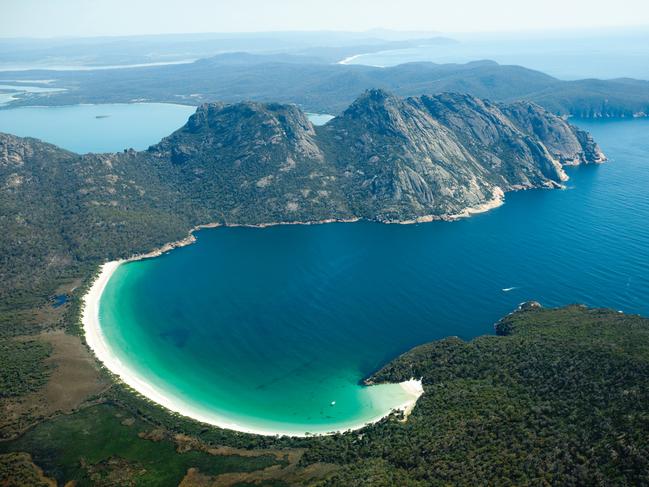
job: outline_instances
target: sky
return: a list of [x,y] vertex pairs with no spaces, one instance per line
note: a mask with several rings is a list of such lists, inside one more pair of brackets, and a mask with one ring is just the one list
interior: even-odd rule
[[91,0],[0,0],[0,37],[39,37],[129,35],[172,33],[275,31],[298,30],[340,30],[359,31],[377,28],[442,32],[468,32],[509,31],[627,26],[649,26],[649,0],[364,0]]

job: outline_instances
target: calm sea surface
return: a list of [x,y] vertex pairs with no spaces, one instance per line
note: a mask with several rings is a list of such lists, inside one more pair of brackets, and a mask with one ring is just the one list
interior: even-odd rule
[[[182,126],[195,111],[197,107],[160,103],[78,105],[55,107],[24,107],[0,110],[0,131],[20,136],[35,137],[77,153],[98,152],[116,152],[131,148],[138,150],[144,150]],[[316,125],[322,125],[332,118],[332,115],[309,113],[309,119]],[[40,90],[48,90],[48,88],[28,87],[9,85],[0,85],[0,90],[4,87],[29,91]],[[0,93],[0,106],[4,96],[9,102],[13,95]]]
[[196,108],[190,106],[156,103],[143,103],[141,104],[117,104],[79,105],[56,107],[28,107],[0,110],[0,131],[20,136],[35,137],[77,153],[98,152],[116,152],[131,148],[138,150],[144,150],[183,125]]
[[630,31],[621,35],[580,36],[576,31],[573,36],[555,37],[551,35],[538,37],[533,36],[519,37],[515,35],[505,36],[492,35],[460,36],[460,42],[455,43],[431,45],[369,53],[355,57],[350,63],[385,67],[410,62],[462,63],[484,59],[494,60],[501,64],[512,64],[538,70],[561,79],[574,79],[595,78],[608,79],[626,77],[641,79],[649,79],[649,38],[645,32],[634,32]]
[[465,339],[493,332],[493,323],[524,300],[537,300],[550,307],[578,302],[649,315],[649,120],[577,122],[592,132],[611,160],[607,164],[568,169],[571,179],[566,190],[539,190],[508,194],[504,207],[461,221],[402,226],[365,223],[275,227],[263,229],[226,228],[201,231],[197,243],[155,259],[125,264],[113,276],[101,301],[101,325],[116,355],[137,373],[182,402],[240,424],[277,430],[329,431],[361,422],[382,412],[402,399],[396,389],[375,390],[358,386],[358,381],[397,355],[418,344],[456,334]]

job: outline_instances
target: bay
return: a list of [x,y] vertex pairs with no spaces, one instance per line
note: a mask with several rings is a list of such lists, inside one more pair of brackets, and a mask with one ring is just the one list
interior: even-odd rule
[[15,108],[0,110],[0,131],[20,136],[37,138],[77,153],[99,152],[117,152],[126,149],[144,150],[183,125],[196,108],[191,106],[157,103],[135,103],[133,104],[114,104],[30,107]]
[[604,165],[568,168],[570,179],[565,190],[537,190],[508,194],[504,207],[460,221],[401,226],[365,222],[308,226],[281,226],[266,228],[221,228],[199,231],[197,244],[172,251],[162,257],[124,264],[115,272],[101,299],[100,322],[108,344],[121,361],[176,400],[239,425],[275,432],[305,431],[320,432],[342,429],[382,414],[401,399],[397,390],[362,387],[359,381],[401,353],[421,343],[450,336],[466,339],[493,332],[493,323],[524,301],[537,300],[547,307],[580,302],[649,316],[649,120],[576,122],[593,134],[611,160]]
[[[163,103],[132,103],[130,104],[113,104],[25,107],[0,110],[0,131],[20,136],[37,138],[77,153],[89,153],[118,152],[126,149],[145,150],[185,124],[187,120],[195,111],[197,107]],[[324,114],[311,113],[307,116],[316,125],[321,125],[334,117]],[[12,94],[0,94],[0,103],[4,96],[11,102]],[[1,85],[10,88],[23,89],[23,86]]]

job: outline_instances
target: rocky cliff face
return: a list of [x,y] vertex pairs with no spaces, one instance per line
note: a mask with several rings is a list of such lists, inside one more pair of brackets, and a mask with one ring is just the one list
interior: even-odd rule
[[[467,95],[447,94],[402,99],[380,90],[370,90],[357,99],[341,116],[316,129],[301,110],[291,105],[251,103],[202,105],[183,127],[144,152],[78,156],[35,141],[19,143],[23,139],[6,137],[0,148],[0,162],[6,187],[16,188],[45,174],[63,177],[85,212],[91,207],[134,208],[175,208],[177,212],[199,222],[211,221],[252,224],[356,217],[382,221],[409,221],[451,218],[475,209],[486,209],[498,202],[505,191],[541,187],[558,187],[566,178],[562,165],[603,161],[602,153],[589,135],[531,103],[496,104]],[[43,165],[44,160],[70,160],[68,164]],[[57,188],[38,188],[47,195]],[[64,204],[71,205],[69,192]]]
[[606,158],[592,138],[590,134],[574,126],[567,123],[561,118],[550,113],[534,103],[528,102],[517,102],[509,105],[499,105],[501,109],[520,130],[538,139],[543,143],[554,158],[564,165],[576,165],[584,163],[597,163],[604,162]]
[[353,213],[359,216],[391,221],[408,220],[429,215],[449,215],[461,212],[465,208],[478,205],[493,198],[495,187],[489,179],[489,173],[464,146],[455,132],[442,124],[423,109],[418,100],[405,100],[391,96],[381,91],[370,91],[359,99],[339,117],[333,120],[319,131],[319,137],[326,149],[327,158],[336,168]]
[[515,107],[497,105],[468,95],[448,94],[402,99],[379,90],[371,90],[360,98],[341,115],[319,130],[318,139],[323,145],[327,160],[335,165],[351,209],[356,215],[382,220],[412,220],[459,215],[468,209],[488,206],[505,191],[538,187],[558,187],[567,177],[561,166],[566,163],[600,162],[602,155],[590,136],[532,104],[519,104]]
[[370,90],[358,99],[341,115],[323,127],[315,128],[298,108],[290,105],[246,103],[232,105],[208,104],[200,107],[185,126],[147,151],[158,169],[184,193],[201,193],[203,203],[211,212],[229,222],[253,223],[277,220],[305,220],[360,217],[382,221],[405,221],[447,218],[496,205],[505,191],[539,187],[558,187],[567,178],[561,165],[603,160],[601,153],[589,135],[533,104],[498,105],[468,95],[448,94],[403,99],[380,90]]
[[200,107],[185,126],[146,151],[79,156],[40,141],[0,134],[0,226],[7,231],[0,233],[0,291],[20,293],[22,289],[46,289],[51,279],[92,261],[128,256],[182,238],[190,227],[208,222],[250,224],[360,218],[382,221],[421,221],[465,215],[494,206],[506,191],[534,187],[558,187],[566,177],[561,164],[601,162],[604,156],[589,135],[532,104],[498,105],[466,95],[450,94],[403,99],[375,89],[362,96],[341,115],[323,127],[314,127],[300,109],[290,105],[243,103],[232,105],[210,104]]
[[158,170],[183,193],[200,195],[201,206],[206,210],[203,219],[237,223],[263,223],[281,220],[293,221],[323,219],[333,214],[349,216],[344,200],[336,183],[332,166],[325,161],[314,127],[303,112],[294,105],[268,104],[246,102],[233,105],[207,104],[200,107],[186,125],[148,150],[144,158],[152,160]]
[[[293,105],[268,104],[247,102],[234,105],[206,104],[199,107],[195,114],[191,116],[186,125],[151,148],[149,152],[165,153],[170,156],[174,164],[185,164],[198,156],[202,158],[208,155],[214,162],[236,156],[242,170],[265,166],[266,170],[282,170],[287,160],[322,160],[322,155],[315,141],[315,132],[313,126],[303,112]],[[277,166],[271,166],[276,161],[283,161]]]

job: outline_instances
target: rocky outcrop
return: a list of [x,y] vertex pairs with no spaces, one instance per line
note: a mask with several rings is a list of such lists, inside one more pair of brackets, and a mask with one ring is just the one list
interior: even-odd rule
[[452,93],[403,99],[379,90],[370,90],[343,113],[318,131],[318,139],[323,145],[327,160],[334,164],[351,209],[358,216],[382,220],[395,221],[462,215],[468,209],[481,207],[498,198],[503,191],[540,187],[559,187],[567,177],[561,165],[568,163],[600,162],[601,153],[588,134],[532,104],[519,104],[515,107],[499,105],[467,95]]
[[[136,206],[164,211],[169,207],[194,222],[262,224],[280,221],[304,221],[359,218],[391,222],[424,221],[468,215],[497,205],[506,191],[530,188],[558,188],[567,177],[561,165],[603,161],[602,153],[589,135],[532,103],[496,104],[467,95],[450,93],[404,99],[380,90],[369,90],[340,115],[322,127],[315,127],[297,106],[247,102],[230,105],[216,103],[201,105],[186,125],[146,151],[79,156],[33,140],[7,136],[0,137],[0,184],[12,190],[50,178],[65,178],[66,186],[84,208],[110,207],[115,214]],[[59,160],[70,160],[64,164],[51,164]],[[41,188],[45,195],[53,188]]]
[[224,158],[237,154],[237,160],[244,166],[248,163],[254,164],[280,162],[274,169],[286,168],[286,160],[322,160],[322,155],[315,141],[315,129],[304,113],[294,105],[266,104],[245,102],[234,105],[224,105],[219,103],[203,104],[189,119],[185,126],[149,149],[150,153],[170,156],[175,164],[181,164],[189,161],[195,156],[215,158]]
[[606,158],[592,138],[590,134],[574,126],[567,123],[561,118],[550,113],[534,103],[528,102],[519,102],[507,105],[500,105],[502,110],[520,130],[540,140],[554,157],[563,165],[576,165],[584,163],[599,163],[604,162]]
[[565,178],[561,163],[585,163],[602,161],[601,153],[588,134],[530,104],[498,105],[466,95],[448,94],[403,99],[375,89],[362,96],[341,115],[323,127],[314,127],[300,109],[291,105],[251,103],[202,105],[183,127],[146,151],[77,155],[37,140],[0,134],[0,226],[6,231],[0,233],[0,292],[19,294],[25,289],[38,290],[38,295],[50,294],[49,283],[93,261],[112,260],[146,252],[185,237],[189,229],[205,223],[263,225],[278,222],[303,222],[364,219],[387,222],[413,222],[455,218],[496,207],[507,190],[559,186]]

